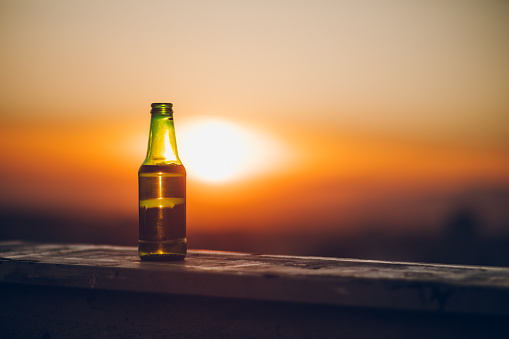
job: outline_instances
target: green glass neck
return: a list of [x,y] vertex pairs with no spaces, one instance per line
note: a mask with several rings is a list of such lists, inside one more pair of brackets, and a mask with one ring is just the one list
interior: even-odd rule
[[178,165],[182,165],[182,164],[178,156],[173,117],[171,113],[152,112],[152,113],[147,154],[143,165],[168,165],[173,164]]

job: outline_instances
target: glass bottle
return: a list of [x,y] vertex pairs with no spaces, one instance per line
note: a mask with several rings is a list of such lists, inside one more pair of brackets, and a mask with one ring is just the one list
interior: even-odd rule
[[186,171],[178,156],[174,126],[172,103],[152,103],[151,118],[147,155],[138,172],[139,194],[139,255],[142,260],[161,261],[169,261],[184,260],[187,250],[186,227]]

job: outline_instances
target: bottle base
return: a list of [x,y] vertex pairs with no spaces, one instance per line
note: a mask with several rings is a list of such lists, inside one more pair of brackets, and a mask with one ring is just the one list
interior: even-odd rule
[[138,253],[141,260],[146,261],[177,261],[184,260],[187,252],[187,242],[186,238],[185,238],[168,241],[155,242],[149,241],[144,241],[140,240]]

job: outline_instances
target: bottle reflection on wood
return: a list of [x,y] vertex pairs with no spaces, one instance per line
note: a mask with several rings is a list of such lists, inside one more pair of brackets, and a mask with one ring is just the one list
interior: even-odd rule
[[163,261],[172,261],[184,259],[187,251],[186,228],[186,171],[178,156],[173,120],[172,104],[166,103],[154,103],[152,107],[152,114],[147,156],[139,170],[138,176],[139,184],[139,255],[142,260]]

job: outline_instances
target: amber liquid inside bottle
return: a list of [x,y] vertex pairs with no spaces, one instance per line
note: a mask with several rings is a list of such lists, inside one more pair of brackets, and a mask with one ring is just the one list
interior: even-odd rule
[[187,250],[186,227],[186,172],[183,165],[175,164],[167,165],[142,165],[139,170],[139,255],[142,260],[161,261],[168,261],[183,260],[186,255]]

